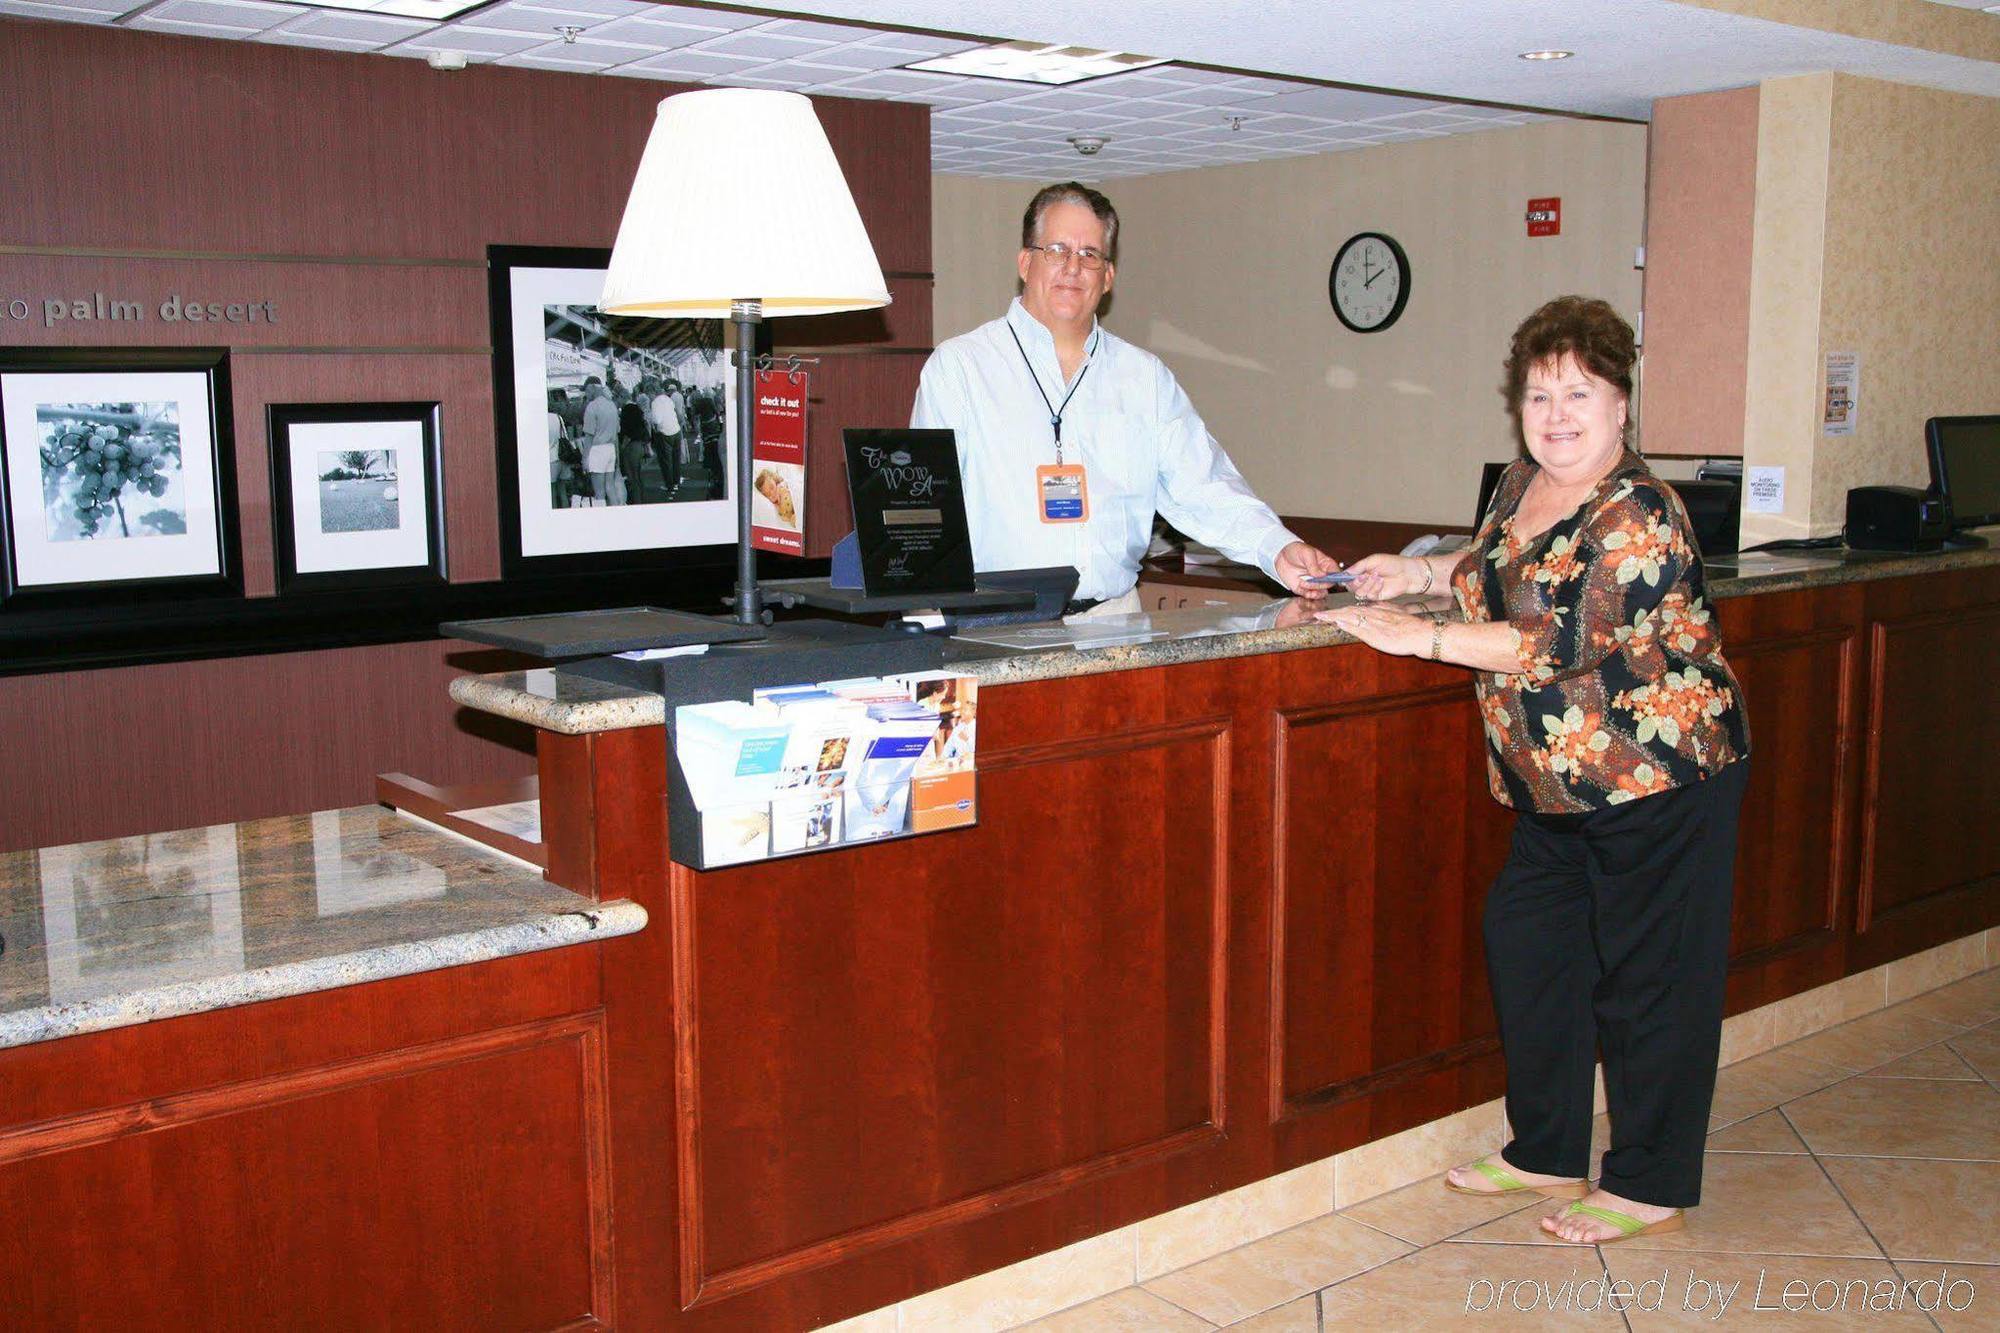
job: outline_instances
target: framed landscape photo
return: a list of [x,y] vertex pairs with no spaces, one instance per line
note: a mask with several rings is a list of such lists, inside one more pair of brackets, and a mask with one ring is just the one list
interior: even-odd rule
[[268,411],[278,592],[439,583],[446,577],[438,402],[398,403],[271,404]]
[[502,575],[729,563],[737,529],[733,434],[737,405],[725,321],[609,317],[596,309],[609,259],[609,250],[495,246],[488,250],[495,393]]
[[0,604],[7,609],[77,607],[128,601],[162,591],[240,595],[241,584],[226,349],[19,349],[0,349]]

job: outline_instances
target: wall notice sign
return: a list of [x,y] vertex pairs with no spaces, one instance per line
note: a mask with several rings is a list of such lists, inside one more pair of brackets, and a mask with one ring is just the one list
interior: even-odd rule
[[1785,469],[1781,466],[1751,466],[1746,469],[1746,484],[1745,511],[1753,513],[1782,513],[1784,509]]
[[1858,380],[1859,358],[1857,353],[1827,352],[1825,362],[1823,434],[1827,436],[1850,435],[1854,433],[1858,412]]
[[1561,201],[1560,196],[1528,199],[1526,212],[1527,232],[1528,237],[1556,236],[1561,232]]
[[787,370],[760,370],[755,373],[752,464],[752,546],[757,549],[790,555],[802,555],[806,489],[806,450],[805,409],[808,377],[803,372]]

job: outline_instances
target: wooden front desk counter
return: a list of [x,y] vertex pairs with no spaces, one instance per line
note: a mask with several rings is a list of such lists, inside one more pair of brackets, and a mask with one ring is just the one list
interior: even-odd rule
[[[455,682],[459,702],[537,724],[550,872],[578,892],[637,900],[652,916],[648,930],[604,946],[620,1324],[627,1327],[796,1329],[847,1316],[1138,1220],[1498,1096],[1503,1078],[1480,949],[1480,903],[1504,853],[1511,817],[1487,796],[1476,711],[1465,671],[1371,653],[1316,624],[1106,649],[964,660],[981,679],[978,828],[698,874],[666,861],[659,702],[550,672]],[[1747,691],[1755,751],[1738,878],[1732,1013],[2000,922],[2000,785],[1978,779],[2000,746],[2000,553],[1773,561],[1714,569],[1727,651]],[[1242,630],[1239,608],[1158,618],[1161,624]]]
[[[1464,671],[1370,653],[1323,626],[1252,630],[1232,607],[1210,635],[1086,653],[966,654],[981,688],[978,828],[697,874],[667,860],[660,701],[553,672],[456,681],[459,702],[535,726],[546,873],[584,898],[637,904],[646,928],[596,944],[83,1037],[12,1051],[39,1089],[10,1094],[0,1145],[38,1131],[36,1154],[0,1162],[67,1200],[59,1232],[37,1230],[34,1195],[10,1194],[12,1265],[0,1309],[59,1313],[63,1292],[95,1292],[97,1310],[142,1310],[122,1292],[211,1291],[204,1309],[278,1310],[283,1325],[805,1330],[1116,1228],[1495,1097],[1503,1086],[1478,937],[1481,896],[1503,856],[1510,816],[1486,796],[1477,718]],[[1980,779],[2000,743],[2000,554],[1780,564],[1715,585],[1729,652],[1747,691],[1756,749],[1739,872],[1732,1011],[1762,1004],[2000,922],[2000,785]],[[65,1134],[100,1107],[145,1127],[187,1114],[171,1088],[200,1089],[211,1132],[169,1176],[154,1159],[173,1131],[127,1136],[88,1160],[34,1119],[61,1115]],[[384,793],[449,822],[455,795],[390,778]],[[345,1290],[347,1319],[319,1302]]]

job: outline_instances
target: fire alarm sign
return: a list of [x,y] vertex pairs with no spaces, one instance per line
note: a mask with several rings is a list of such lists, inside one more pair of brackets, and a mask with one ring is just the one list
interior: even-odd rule
[[1526,219],[1528,236],[1532,237],[1560,235],[1561,227],[1561,197],[1531,198],[1527,203]]

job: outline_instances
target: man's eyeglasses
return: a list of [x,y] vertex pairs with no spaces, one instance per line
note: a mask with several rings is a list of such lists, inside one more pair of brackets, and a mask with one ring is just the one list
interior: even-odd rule
[[1091,247],[1073,248],[1061,242],[1044,246],[1029,246],[1024,248],[1038,252],[1042,260],[1060,269],[1066,266],[1073,257],[1084,269],[1096,271],[1103,268],[1108,260],[1105,254]]

